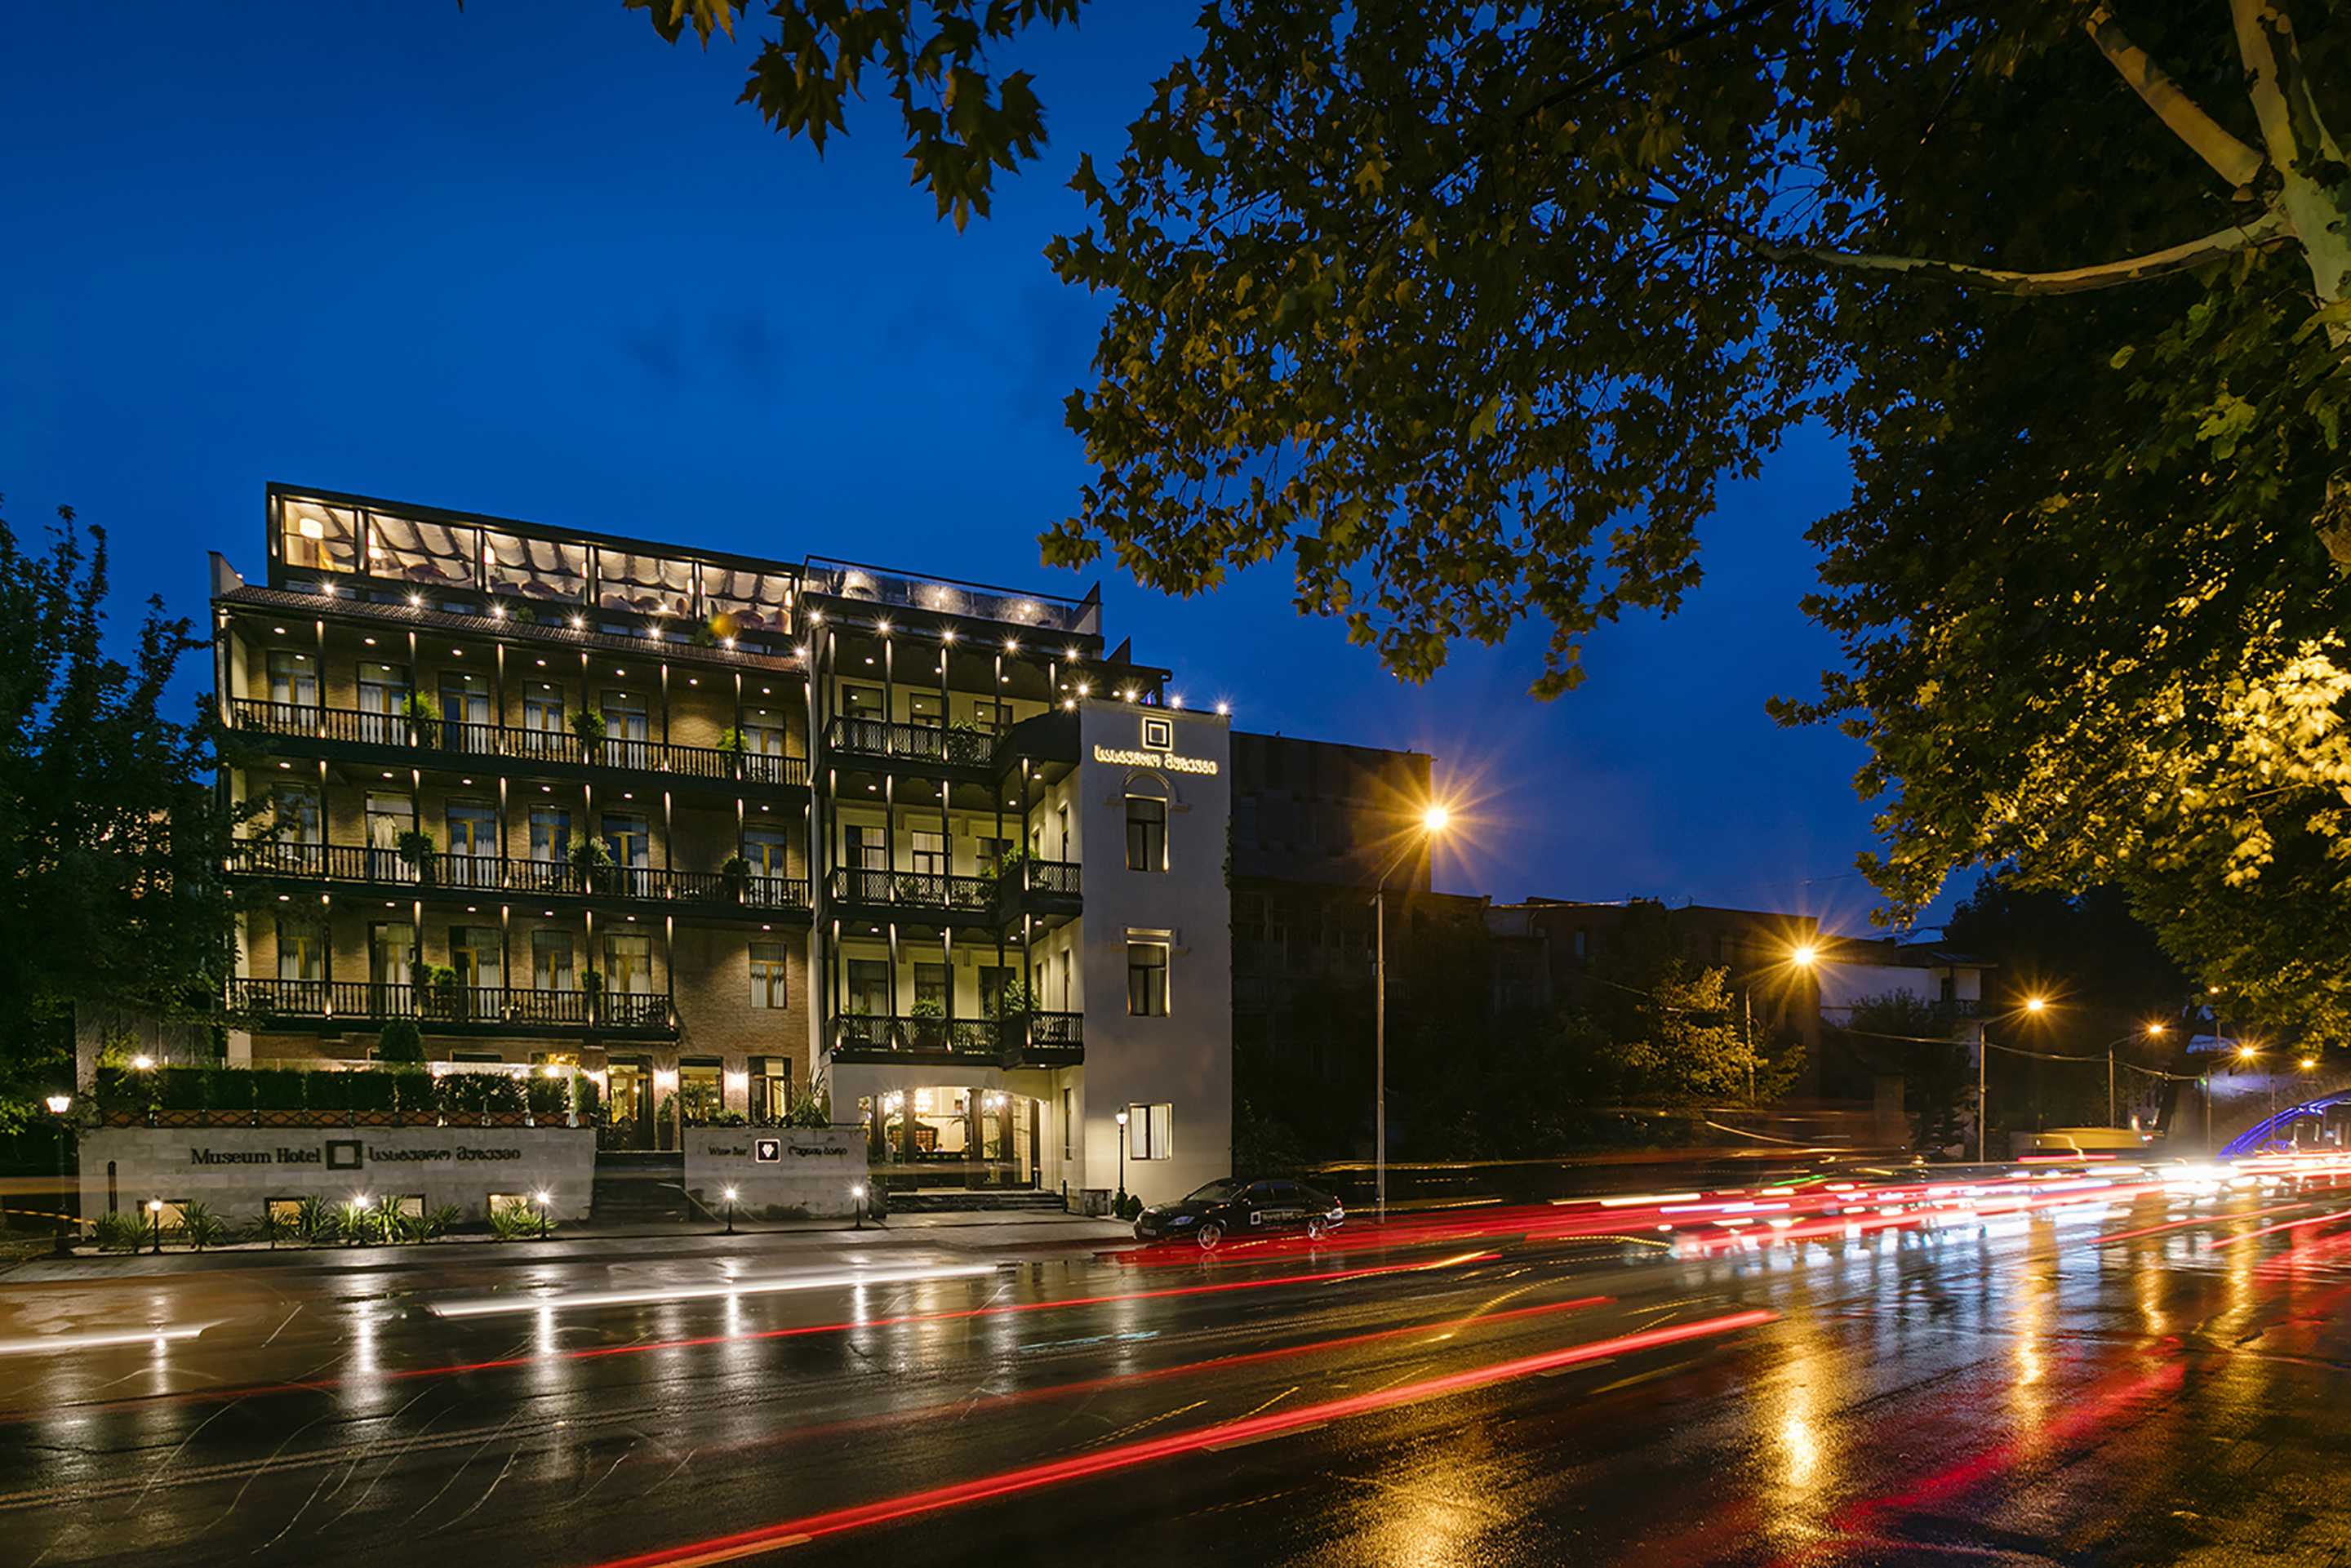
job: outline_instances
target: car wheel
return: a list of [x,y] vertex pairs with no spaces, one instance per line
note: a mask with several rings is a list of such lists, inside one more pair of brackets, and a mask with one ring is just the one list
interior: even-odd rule
[[1323,1239],[1326,1229],[1326,1220],[1319,1216],[1308,1219],[1305,1226],[1306,1236],[1311,1242],[1319,1242]]
[[1223,1227],[1213,1220],[1202,1225],[1196,1233],[1197,1244],[1203,1251],[1212,1249],[1217,1246],[1223,1237]]

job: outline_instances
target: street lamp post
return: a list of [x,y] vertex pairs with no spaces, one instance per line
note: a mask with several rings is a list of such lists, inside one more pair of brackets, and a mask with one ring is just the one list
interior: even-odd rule
[[46,1105],[57,1120],[57,1207],[55,1251],[59,1257],[70,1254],[67,1209],[68,1199],[65,1151],[66,1127],[65,1117],[71,1105],[70,1095],[57,1094],[47,1097]]
[[731,1186],[725,1189],[724,1195],[727,1207],[727,1215],[726,1234],[735,1235],[736,1208],[737,1201],[737,1189]]
[[549,1211],[550,1195],[542,1189],[534,1195],[539,1216],[539,1233],[541,1240],[547,1239],[549,1232]]
[[[1387,1191],[1386,1172],[1385,1030],[1384,894],[1386,878],[1416,843],[1408,841],[1393,862],[1382,870],[1374,892],[1375,1093],[1374,1127],[1375,1207],[1380,1224],[1384,1225]],[[1431,805],[1424,810],[1419,823],[1423,843],[1444,832],[1450,824],[1450,811],[1443,805]]]
[[1127,1145],[1126,1138],[1129,1113],[1122,1109],[1114,1114],[1118,1141],[1119,1166],[1117,1207],[1119,1210],[1118,1218],[1123,1218],[1126,1194],[1124,1186],[1124,1168]]
[[151,1198],[146,1205],[152,1229],[152,1252],[159,1256],[161,1249],[161,1223],[163,1203],[160,1198]]
[[[1990,1047],[1989,1036],[1980,1031],[1977,1045],[1978,1067],[1977,1134],[1977,1164],[1986,1163],[1988,1156],[1989,1117],[1988,1113],[1986,1069]],[[2036,996],[2027,998],[2023,1005],[2025,1012],[2039,1013],[2046,1005],[2044,998]]]

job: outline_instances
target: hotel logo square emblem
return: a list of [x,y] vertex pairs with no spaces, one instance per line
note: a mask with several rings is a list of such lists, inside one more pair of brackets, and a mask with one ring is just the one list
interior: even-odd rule
[[325,1143],[326,1168],[332,1170],[354,1170],[364,1168],[361,1154],[362,1143],[358,1140],[329,1140]]
[[756,1163],[777,1163],[780,1161],[781,1144],[779,1139],[772,1138],[754,1139],[754,1158]]
[[1141,720],[1141,746],[1142,749],[1166,752],[1172,751],[1174,747],[1172,721],[1163,718],[1146,718]]

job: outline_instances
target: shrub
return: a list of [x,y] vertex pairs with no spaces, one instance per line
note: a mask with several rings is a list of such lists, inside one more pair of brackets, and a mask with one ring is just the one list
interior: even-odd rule
[[528,1103],[523,1083],[516,1078],[501,1073],[482,1073],[471,1075],[478,1080],[481,1107],[486,1112],[511,1113],[525,1112]]
[[421,1033],[413,1019],[398,1018],[388,1020],[380,1035],[376,1053],[378,1060],[386,1063],[422,1064],[426,1059]]
[[308,1073],[293,1069],[255,1069],[250,1073],[254,1103],[257,1110],[277,1112],[298,1111],[305,1108]]
[[141,1210],[124,1212],[110,1212],[97,1217],[90,1226],[93,1236],[101,1250],[121,1252],[135,1251],[142,1243],[145,1234],[144,1216]]
[[248,1234],[252,1239],[275,1245],[305,1239],[298,1216],[284,1213],[266,1203],[262,1212]]
[[210,1072],[207,1087],[208,1104],[214,1110],[239,1113],[250,1112],[255,1106],[256,1087],[252,1070],[223,1069]]
[[192,1201],[183,1207],[179,1230],[193,1249],[201,1250],[227,1239],[230,1229],[227,1221],[202,1201]]
[[345,1074],[350,1108],[355,1112],[388,1113],[394,1110],[397,1101],[397,1073],[379,1071],[362,1071]]
[[295,1223],[299,1235],[306,1242],[319,1243],[334,1239],[337,1227],[337,1213],[334,1207],[321,1197],[314,1196],[302,1198]]
[[306,1073],[307,1103],[312,1111],[333,1114],[347,1114],[352,1108],[352,1074],[341,1071],[327,1071]]
[[184,1067],[165,1067],[157,1073],[157,1103],[162,1109],[172,1111],[193,1111],[204,1109],[207,1103],[207,1071],[202,1069]]
[[829,1092],[821,1078],[812,1079],[805,1085],[795,1085],[789,1096],[784,1118],[786,1126],[808,1129],[823,1129],[831,1126],[831,1111]]
[[530,1204],[520,1200],[511,1199],[494,1207],[489,1217],[491,1228],[496,1239],[501,1241],[533,1238],[540,1233],[540,1211]]
[[403,1227],[412,1240],[430,1240],[438,1239],[462,1221],[463,1210],[453,1203],[429,1207],[422,1215],[402,1217]]
[[483,1108],[479,1082],[482,1075],[467,1071],[452,1071],[435,1079],[438,1108],[443,1116],[453,1123],[471,1119],[477,1122]]
[[126,1066],[102,1065],[97,1069],[94,1081],[94,1092],[99,1111],[108,1114],[137,1114],[144,1112],[153,1104],[154,1086],[150,1076]]
[[539,1072],[533,1075],[527,1082],[528,1108],[535,1122],[545,1123],[561,1119],[569,1110],[570,1095],[568,1076],[551,1076]]
[[575,1075],[572,1082],[575,1106],[583,1124],[591,1123],[597,1116],[601,1101],[600,1087],[593,1079],[582,1075]]
[[430,1121],[438,1116],[440,1107],[435,1079],[428,1072],[412,1068],[395,1071],[388,1074],[393,1082],[395,1108],[410,1121]]
[[332,1224],[335,1239],[349,1243],[365,1245],[375,1239],[381,1221],[380,1212],[371,1205],[355,1199],[345,1201],[336,1208]]

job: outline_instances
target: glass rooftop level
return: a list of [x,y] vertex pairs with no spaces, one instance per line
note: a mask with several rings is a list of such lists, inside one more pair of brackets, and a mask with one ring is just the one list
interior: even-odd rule
[[806,592],[841,600],[901,607],[1085,637],[1100,635],[1102,607],[1098,584],[1081,600],[1066,599],[811,556],[802,567]]
[[517,619],[559,622],[582,615],[617,615],[684,626],[697,622],[719,639],[790,637],[801,573],[791,564],[709,552],[684,551],[639,540],[561,530],[507,519],[272,485],[268,488],[270,582],[279,588],[333,587],[346,578],[354,595],[374,594]]

